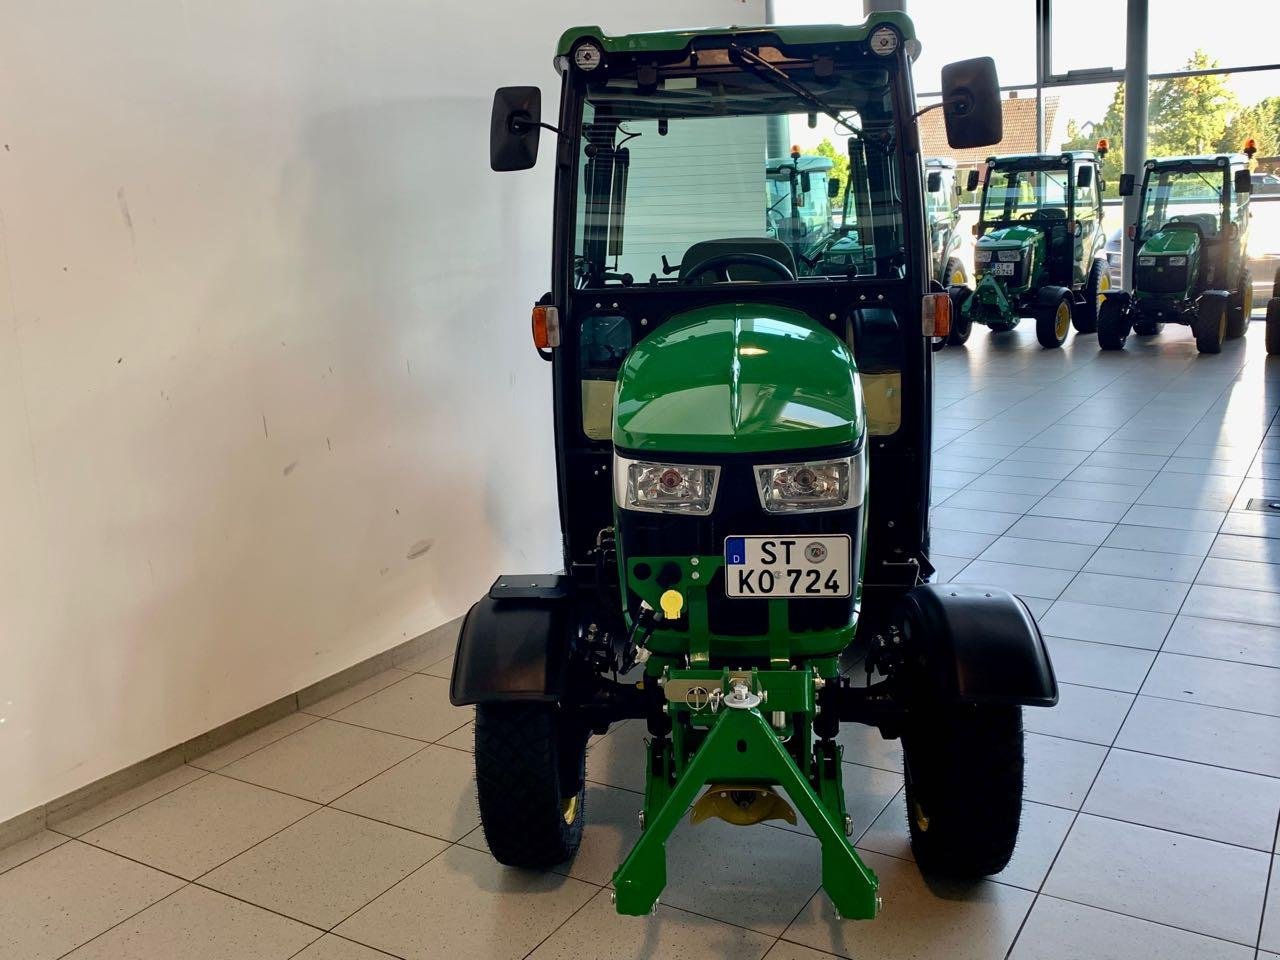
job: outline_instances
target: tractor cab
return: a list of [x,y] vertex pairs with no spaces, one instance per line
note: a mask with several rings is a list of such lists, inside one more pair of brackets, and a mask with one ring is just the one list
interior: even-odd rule
[[[1252,308],[1252,279],[1247,268],[1247,243],[1250,221],[1249,203],[1252,185],[1248,164],[1253,150],[1251,143],[1245,153],[1171,157],[1149,160],[1144,166],[1138,222],[1128,227],[1130,291],[1110,305],[1108,322],[1098,330],[1102,349],[1122,348],[1130,331],[1149,337],[1160,333],[1167,321],[1191,326],[1200,352],[1219,353],[1224,342],[1244,335]],[[1134,178],[1126,174],[1121,181],[1121,194],[1128,196],[1134,192]]]
[[767,234],[788,245],[802,270],[814,261],[809,255],[834,229],[832,201],[838,196],[841,188],[840,180],[832,175],[834,162],[826,157],[801,153],[798,146],[793,146],[791,154],[785,158],[772,158],[766,161],[766,210]]
[[[1022,705],[1052,706],[1058,694],[1044,642],[1026,605],[998,588],[930,584],[928,520],[931,435],[931,338],[947,333],[951,300],[933,287],[911,63],[918,44],[905,14],[881,13],[860,25],[738,27],[611,36],[592,26],[566,31],[555,54],[561,97],[553,122],[544,121],[538,87],[500,88],[491,115],[491,164],[495,170],[527,170],[548,134],[555,179],[549,290],[533,309],[534,346],[550,366],[563,553],[558,573],[502,575],[465,617],[450,685],[453,704],[475,704],[477,795],[487,846],[503,864],[548,869],[572,857],[583,837],[586,738],[624,720],[643,721],[650,735],[633,760],[646,783],[637,842],[612,879],[620,913],[648,913],[666,882],[665,843],[688,813],[741,825],[803,818],[822,847],[822,884],[843,917],[872,918],[878,908],[877,881],[849,843],[839,724],[863,722],[905,742],[914,852],[925,869],[972,878],[1000,871],[1011,856],[1022,802]],[[989,57],[944,66],[942,108],[953,148],[987,147],[1002,137],[998,83]],[[769,145],[823,138],[837,145],[849,167],[840,223],[830,222],[831,169]],[[804,234],[780,232],[761,196],[797,220],[816,212]],[[848,677],[855,661],[866,683]]]
[[[978,221],[974,268],[978,283],[973,296],[964,301],[964,319],[952,341],[968,334],[967,323],[980,322],[997,332],[1011,331],[1025,314],[1036,317],[1038,341],[1045,347],[1060,347],[1073,324],[1078,332],[1090,332],[1095,328],[1097,303],[1111,284],[1103,256],[1106,237],[1103,228],[1101,158],[1106,152],[1106,142],[1101,140],[1098,151],[1067,151],[1062,153],[994,156],[987,159]],[[969,189],[977,189],[981,174],[976,170],[970,172]]]
[[957,227],[960,220],[959,201],[960,185],[956,180],[956,162],[950,158],[931,157],[925,160],[925,194],[927,223],[930,235],[931,267],[933,278],[944,286],[971,284],[970,268],[966,264],[963,248],[965,238]]

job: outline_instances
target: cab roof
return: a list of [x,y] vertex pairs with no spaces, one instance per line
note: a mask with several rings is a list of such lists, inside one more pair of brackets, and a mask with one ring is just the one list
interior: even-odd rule
[[1223,166],[1219,161],[1226,160],[1226,166],[1243,166],[1249,162],[1247,157],[1240,153],[1222,153],[1218,154],[1192,155],[1183,155],[1149,159],[1145,165],[1145,169],[1206,168],[1217,168]]
[[994,162],[999,166],[1013,166],[1024,162],[1030,164],[1042,165],[1060,162],[1063,157],[1069,157],[1075,162],[1098,162],[1098,157],[1094,150],[1065,150],[1051,153],[1037,153],[992,155],[987,158],[988,163]]
[[797,170],[804,172],[819,172],[833,170],[834,164],[831,159],[820,155],[808,154],[802,154],[796,161],[789,155],[779,158],[767,158],[766,167],[770,170],[780,170],[795,164]]
[[955,159],[948,157],[929,157],[925,159],[926,167],[942,168],[947,169],[954,169],[956,165]]
[[915,30],[910,18],[900,12],[884,12],[875,14],[860,24],[768,25],[740,25],[660,31],[615,35],[606,34],[598,25],[587,25],[569,28],[561,36],[556,48],[557,57],[566,56],[576,42],[585,37],[592,37],[599,41],[606,53],[676,52],[687,48],[693,40],[708,37],[775,37],[784,45],[834,44],[849,42],[864,42],[875,28],[887,24],[898,30],[904,42],[915,39]]

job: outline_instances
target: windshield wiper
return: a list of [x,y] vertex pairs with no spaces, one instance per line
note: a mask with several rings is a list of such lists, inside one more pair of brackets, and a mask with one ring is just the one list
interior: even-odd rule
[[728,48],[730,59],[748,69],[757,76],[795,95],[809,105],[830,117],[837,125],[842,127],[854,136],[862,138],[862,130],[854,126],[840,112],[821,97],[757,54],[734,43],[729,43]]

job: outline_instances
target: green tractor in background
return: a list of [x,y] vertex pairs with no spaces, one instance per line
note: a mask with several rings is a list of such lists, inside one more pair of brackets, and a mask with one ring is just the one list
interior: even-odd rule
[[768,235],[776,238],[788,246],[799,263],[803,264],[814,247],[832,233],[833,225],[832,201],[839,195],[841,184],[839,178],[832,177],[833,161],[826,157],[803,154],[793,145],[790,157],[783,159],[768,159],[766,166],[766,214]]
[[1061,347],[1073,325],[1081,334],[1095,331],[1099,303],[1111,285],[1105,254],[1100,162],[1108,147],[1104,139],[1095,151],[995,156],[987,159],[985,180],[977,170],[970,171],[967,190],[982,189],[974,268],[977,284],[971,296],[964,290],[952,290],[960,311],[948,342],[963,345],[977,322],[996,332],[1012,331],[1026,314],[1035,318],[1037,339],[1046,348]]
[[[1126,228],[1130,244],[1126,260],[1131,290],[1109,293],[1098,317],[1098,339],[1101,350],[1122,350],[1131,332],[1147,336],[1159,334],[1167,321],[1191,326],[1199,353],[1220,353],[1224,342],[1245,335],[1253,305],[1252,279],[1246,263],[1251,185],[1249,162],[1255,150],[1250,142],[1242,154],[1183,156],[1149,160],[1145,165],[1138,222]],[[1134,193],[1135,175],[1123,174],[1119,193],[1127,197]]]
[[958,228],[960,219],[959,202],[960,187],[956,180],[956,162],[949,158],[932,157],[925,160],[926,190],[925,196],[927,224],[930,234],[932,275],[944,287],[957,286],[966,287],[971,286],[970,270],[963,255],[964,235]]
[[[879,907],[878,880],[853,848],[854,823],[846,805],[841,725],[861,724],[904,742],[906,814],[916,861],[924,872],[975,879],[1004,869],[1019,834],[1024,772],[1022,708],[1053,706],[1059,694],[1046,646],[1028,606],[1000,588],[929,583],[929,503],[933,377],[930,338],[948,333],[951,297],[933,288],[911,64],[915,30],[903,13],[875,13],[866,24],[728,28],[606,36],[597,26],[568,30],[555,53],[561,91],[555,126],[544,123],[538,87],[504,87],[495,94],[490,133],[491,167],[511,171],[533,167],[542,129],[555,136],[550,289],[533,308],[534,343],[550,372],[562,546],[555,573],[501,575],[467,614],[459,634],[449,697],[456,706],[475,704],[475,765],[480,824],[493,857],[516,868],[549,869],[572,858],[584,839],[587,741],[626,720],[648,730],[632,761],[645,782],[633,847],[612,878],[619,913],[649,914],[667,882],[668,839],[682,822],[717,818],[737,827],[802,818],[820,844],[822,885],[840,917],[873,918]],[[809,253],[806,270],[760,216],[770,123],[813,127],[818,115],[838,128],[850,162],[847,209],[836,231]],[[948,141],[955,150],[990,146],[1003,135],[998,82],[990,57],[945,65],[941,84]],[[702,873],[750,866],[758,832],[745,831],[716,860],[687,867]],[[509,483],[539,483],[514,465]]]

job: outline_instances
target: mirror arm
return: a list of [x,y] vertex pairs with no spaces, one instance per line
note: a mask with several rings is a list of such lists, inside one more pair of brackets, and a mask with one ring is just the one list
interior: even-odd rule
[[926,113],[944,106],[946,101],[939,101],[939,102],[925,107],[919,110],[912,116],[912,121],[916,120],[921,116]]
[[508,122],[508,128],[512,134],[521,135],[531,132],[532,128],[539,127],[555,133],[558,137],[563,135],[559,128],[544,122],[531,123],[526,113],[525,115],[512,115]]

